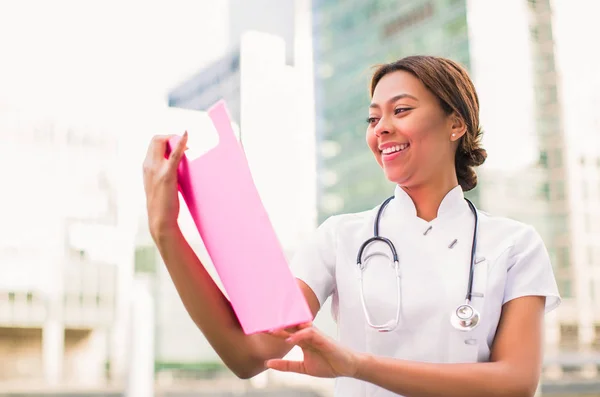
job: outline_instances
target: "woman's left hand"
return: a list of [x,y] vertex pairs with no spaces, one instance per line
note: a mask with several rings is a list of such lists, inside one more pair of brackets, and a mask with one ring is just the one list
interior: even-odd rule
[[278,371],[289,372],[294,372],[319,377],[327,378],[342,377],[351,377],[356,374],[358,365],[358,355],[354,352],[337,344],[336,342],[324,335],[309,323],[299,326],[297,331],[292,333],[282,330],[270,332],[271,334],[285,339],[288,343],[299,346],[303,352],[303,361],[294,361],[279,359],[271,359],[266,362],[267,367]]

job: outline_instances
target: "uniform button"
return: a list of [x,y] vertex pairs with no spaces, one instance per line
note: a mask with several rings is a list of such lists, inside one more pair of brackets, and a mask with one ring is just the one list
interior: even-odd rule
[[464,342],[465,344],[470,345],[475,345],[477,343],[477,339],[469,338],[471,339],[466,339]]

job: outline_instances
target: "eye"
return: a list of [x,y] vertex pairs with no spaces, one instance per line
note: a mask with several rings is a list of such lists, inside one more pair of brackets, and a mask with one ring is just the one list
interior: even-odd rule
[[413,108],[404,107],[400,107],[402,108],[397,108],[394,110],[394,114],[396,115],[407,111],[412,109]]
[[372,126],[376,124],[377,123],[379,119],[375,117],[368,117],[366,120],[367,123]]

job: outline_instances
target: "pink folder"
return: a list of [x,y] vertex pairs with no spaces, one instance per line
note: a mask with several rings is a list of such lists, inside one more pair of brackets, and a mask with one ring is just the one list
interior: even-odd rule
[[[239,142],[235,137],[224,101],[220,101],[207,111],[219,135],[219,142],[215,148],[194,160],[188,160],[184,155],[178,170],[179,188],[222,283],[244,332],[249,334],[281,328],[312,321],[311,312],[290,270],[280,244],[253,181],[246,157]],[[180,138],[175,137],[169,142],[172,148]]]

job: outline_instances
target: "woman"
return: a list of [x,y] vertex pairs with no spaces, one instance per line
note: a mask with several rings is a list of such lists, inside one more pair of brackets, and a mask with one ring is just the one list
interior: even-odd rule
[[[369,211],[331,217],[320,226],[313,240],[298,252],[291,265],[314,316],[328,297],[333,296],[333,314],[338,323],[339,341],[330,340],[310,324],[266,334],[244,335],[229,304],[184,239],[177,225],[178,206],[176,168],[183,154],[187,137],[181,140],[169,159],[164,159],[167,137],[156,137],[151,143],[145,165],[145,183],[151,232],[188,313],[229,368],[241,378],[254,376],[267,368],[297,372],[319,377],[336,377],[336,396],[533,396],[541,372],[544,314],[561,303],[548,255],[540,236],[531,226],[478,211],[463,197],[463,192],[473,189],[478,181],[473,168],[483,163],[487,153],[480,147],[479,104],[475,89],[465,70],[452,61],[437,57],[413,56],[379,67],[372,78],[366,141],[387,178],[397,185],[392,199]],[[305,352],[301,363],[280,359],[296,344]],[[466,303],[471,304],[458,314],[479,312],[480,318],[467,316],[462,323],[455,309]],[[378,236],[389,238],[390,245],[380,240],[362,244],[372,237],[376,223]],[[397,253],[397,267],[389,266],[393,247]],[[467,294],[471,266],[473,270],[471,294]]]

